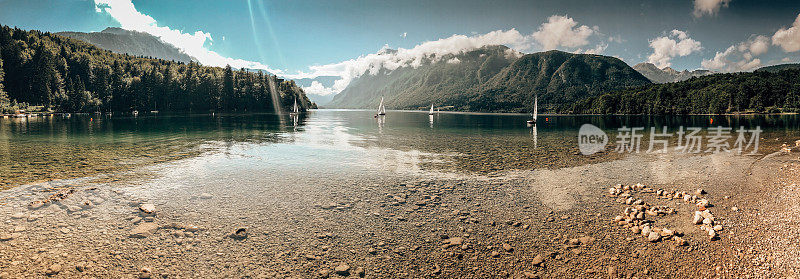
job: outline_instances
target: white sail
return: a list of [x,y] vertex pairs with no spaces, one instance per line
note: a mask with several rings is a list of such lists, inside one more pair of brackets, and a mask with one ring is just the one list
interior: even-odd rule
[[383,102],[383,97],[382,97],[379,105],[378,112],[379,115],[385,115],[385,108]]
[[299,111],[299,110],[296,99],[295,97],[293,108],[293,113],[298,113]]
[[434,107],[432,103],[429,113],[429,114],[433,114],[434,112]]
[[533,114],[533,120],[535,121],[537,120],[538,112],[538,95],[536,95],[535,100]]

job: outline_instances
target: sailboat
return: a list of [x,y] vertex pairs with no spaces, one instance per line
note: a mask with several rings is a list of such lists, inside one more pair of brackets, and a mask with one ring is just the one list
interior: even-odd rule
[[532,119],[527,121],[527,124],[536,124],[537,120],[538,112],[538,95],[536,95],[535,98],[534,104],[534,108],[532,114]]
[[386,112],[384,104],[383,103],[384,99],[382,96],[377,113],[377,116],[382,116],[386,114]]
[[296,99],[295,97],[293,108],[291,113],[290,111],[290,115],[295,115],[299,114],[299,110]]
[[429,113],[429,115],[433,115],[434,113],[434,107],[432,103]]

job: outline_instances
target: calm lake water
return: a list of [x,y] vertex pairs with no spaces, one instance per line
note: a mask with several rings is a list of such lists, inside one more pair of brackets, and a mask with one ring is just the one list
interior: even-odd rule
[[[297,168],[336,172],[352,172],[385,169],[400,171],[440,170],[460,172],[489,172],[508,169],[523,169],[570,166],[615,158],[614,136],[618,127],[669,127],[671,133],[680,127],[761,127],[761,153],[773,150],[782,143],[791,143],[800,138],[800,120],[797,115],[703,116],[542,116],[535,127],[528,127],[525,122],[530,116],[515,114],[444,113],[429,116],[427,112],[409,111],[391,111],[384,117],[376,119],[373,111],[353,110],[314,110],[295,118],[286,115],[260,114],[171,115],[110,116],[86,115],[39,117],[24,119],[0,119],[0,188],[43,180],[83,176],[132,168],[138,166],[196,156],[211,151],[229,152],[235,149],[240,156],[260,158],[260,163],[279,168]],[[611,138],[606,152],[590,156],[578,155],[577,134],[580,126],[588,122],[606,131]],[[253,161],[242,160],[242,169]],[[647,150],[647,143],[643,142],[642,150]]]

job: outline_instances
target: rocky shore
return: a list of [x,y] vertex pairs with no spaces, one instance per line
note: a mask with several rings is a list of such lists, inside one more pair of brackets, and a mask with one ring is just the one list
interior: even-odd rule
[[501,171],[490,175],[399,174],[385,171],[366,172],[354,175],[299,179],[278,170],[260,172],[263,181],[237,180],[237,176],[213,178],[228,183],[198,183],[208,177],[187,178],[198,175],[197,165],[208,158],[194,158],[168,163],[121,180],[112,175],[27,185],[0,192],[0,278],[212,278],[235,277],[266,278],[766,278],[796,276],[800,248],[791,235],[797,235],[799,170],[797,152],[790,150],[761,158],[721,154],[702,156],[680,154],[634,155],[612,161],[555,169]]

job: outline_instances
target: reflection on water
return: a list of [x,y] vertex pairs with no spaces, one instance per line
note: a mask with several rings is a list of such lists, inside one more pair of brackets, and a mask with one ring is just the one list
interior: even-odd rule
[[[78,176],[112,171],[138,165],[184,158],[205,151],[198,147],[213,146],[224,151],[244,144],[266,153],[250,155],[263,157],[267,164],[280,164],[283,159],[289,164],[315,168],[331,165],[364,164],[399,169],[406,167],[486,172],[507,169],[526,169],[542,167],[561,167],[613,159],[611,151],[587,157],[577,154],[577,131],[582,124],[590,123],[601,128],[613,137],[619,127],[647,127],[668,127],[675,130],[679,126],[706,128],[710,126],[749,127],[762,126],[762,148],[786,142],[792,142],[799,136],[800,122],[797,115],[709,116],[556,116],[540,117],[540,123],[526,127],[527,114],[445,113],[430,115],[426,112],[391,111],[385,116],[374,117],[374,111],[346,110],[317,110],[297,115],[255,114],[154,115],[142,113],[138,117],[80,114],[67,118],[60,116],[0,119],[0,187],[38,180]],[[365,153],[371,162],[364,162]]]

